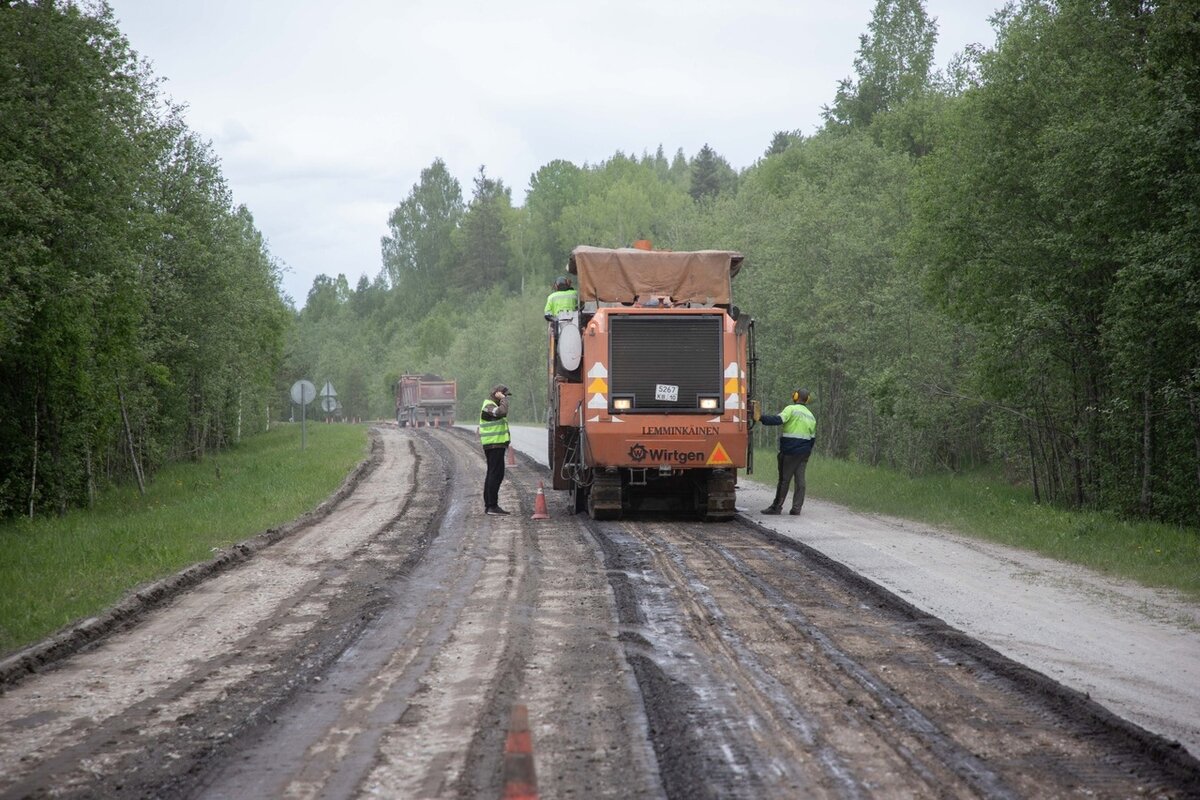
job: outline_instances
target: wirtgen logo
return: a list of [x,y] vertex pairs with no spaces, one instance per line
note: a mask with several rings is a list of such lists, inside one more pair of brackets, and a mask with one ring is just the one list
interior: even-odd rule
[[675,449],[655,448],[647,448],[639,443],[632,446],[628,452],[629,456],[636,464],[648,459],[654,463],[688,463],[705,461],[705,454],[700,451],[683,451]]

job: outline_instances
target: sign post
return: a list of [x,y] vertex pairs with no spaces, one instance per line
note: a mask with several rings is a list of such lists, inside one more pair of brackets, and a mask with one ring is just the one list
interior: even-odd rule
[[306,410],[307,404],[313,401],[316,396],[316,386],[305,378],[294,383],[291,389],[291,397],[294,402],[301,406],[302,414],[302,430],[301,449],[304,450],[306,445]]
[[336,412],[340,405],[336,398],[337,394],[331,382],[327,381],[321,391],[321,406],[327,415]]

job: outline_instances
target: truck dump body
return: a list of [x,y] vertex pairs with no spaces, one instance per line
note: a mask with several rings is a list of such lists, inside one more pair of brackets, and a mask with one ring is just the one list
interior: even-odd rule
[[457,398],[456,381],[444,379],[440,376],[428,374],[407,374],[401,376],[396,386],[396,407],[397,421],[402,427],[410,425],[416,428],[425,425],[445,426],[453,425]]
[[587,509],[593,516],[612,517],[632,508],[677,505],[694,508],[707,519],[727,519],[733,516],[736,469],[749,467],[749,388],[752,359],[752,322],[733,307],[730,285],[742,262],[740,254],[724,251],[672,252],[580,247],[572,253],[569,269],[579,276],[581,309],[578,334],[583,345],[579,370],[567,374],[551,365],[550,376],[552,486],[574,492],[577,510]]

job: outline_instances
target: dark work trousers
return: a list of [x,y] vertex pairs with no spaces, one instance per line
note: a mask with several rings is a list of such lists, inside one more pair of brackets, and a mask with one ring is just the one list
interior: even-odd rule
[[485,449],[487,468],[483,494],[485,509],[499,506],[498,497],[500,488],[505,472],[505,463],[506,447],[493,447]]
[[804,503],[806,486],[805,479],[805,473],[810,454],[787,454],[779,453],[777,457],[778,473],[778,480],[775,498],[772,504],[774,508],[782,509],[785,500],[787,496],[790,484],[794,481],[795,485],[795,491],[791,508],[792,511],[799,511]]

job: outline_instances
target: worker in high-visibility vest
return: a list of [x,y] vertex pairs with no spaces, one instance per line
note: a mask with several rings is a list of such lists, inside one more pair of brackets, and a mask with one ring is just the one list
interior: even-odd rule
[[791,393],[792,404],[784,408],[779,415],[761,415],[756,404],[754,408],[754,418],[763,424],[782,426],[777,459],[778,469],[778,479],[774,501],[760,513],[771,515],[780,515],[790,487],[794,481],[795,490],[790,511],[790,515],[799,515],[804,502],[806,489],[805,476],[806,467],[815,443],[816,418],[807,406],[812,396],[807,388],[797,388]]
[[548,322],[551,348],[550,358],[553,363],[556,375],[569,376],[571,372],[562,363],[557,356],[559,348],[559,336],[564,327],[573,324],[577,330],[579,326],[578,301],[578,294],[567,276],[563,275],[555,279],[553,286],[555,290],[547,297],[544,313],[545,318]]
[[559,312],[572,312],[577,309],[578,301],[578,295],[567,276],[561,276],[555,279],[553,286],[554,290],[547,298],[545,306],[544,315],[547,320],[557,320]]
[[508,413],[508,398],[512,395],[506,385],[495,385],[482,405],[479,423],[479,434],[486,461],[487,468],[483,494],[485,513],[489,515],[509,515],[510,513],[499,506],[499,492],[505,471],[505,457],[511,438],[507,417]]

